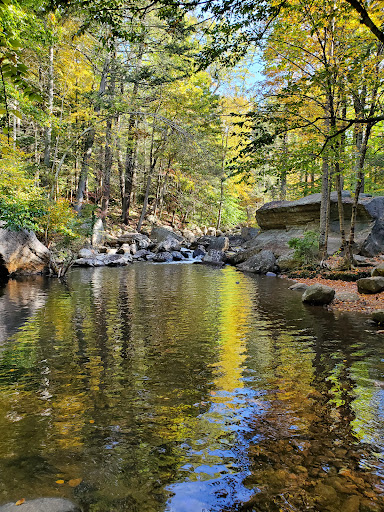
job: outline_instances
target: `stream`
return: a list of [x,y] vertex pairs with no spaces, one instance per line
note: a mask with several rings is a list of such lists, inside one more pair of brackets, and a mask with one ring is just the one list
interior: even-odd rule
[[302,305],[300,293],[288,290],[289,280],[239,273],[233,267],[213,268],[201,265],[137,263],[123,268],[72,269],[66,284],[40,277],[9,281],[0,291],[0,505],[23,498],[66,497],[79,504],[85,512],[174,512],[293,511],[366,512],[384,510],[384,334],[378,334],[363,315],[331,312],[324,308]]

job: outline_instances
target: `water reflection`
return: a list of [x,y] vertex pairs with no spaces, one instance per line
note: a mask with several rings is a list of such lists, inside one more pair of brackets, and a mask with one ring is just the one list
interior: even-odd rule
[[21,497],[68,496],[91,512],[124,511],[170,512],[248,510],[312,510],[347,511],[382,510],[383,394],[383,339],[368,329],[361,317],[343,315],[340,319],[323,309],[302,306],[299,295],[287,290],[288,284],[284,280],[243,275],[228,267],[222,270],[192,265],[165,265],[139,264],[123,269],[73,270],[67,288],[57,282],[23,283],[17,294],[10,282],[0,300],[9,305],[16,295],[41,297],[14,326],[15,333],[6,332],[0,360],[0,460],[0,502],[15,501]]

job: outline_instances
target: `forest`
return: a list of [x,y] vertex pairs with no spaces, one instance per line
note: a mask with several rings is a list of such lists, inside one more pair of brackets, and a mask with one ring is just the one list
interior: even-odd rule
[[239,1],[115,0],[0,0],[1,97],[0,220],[12,229],[30,228],[49,246],[87,236],[98,217],[108,226],[128,226],[141,231],[144,222],[164,222],[176,226],[213,226],[224,230],[236,225],[255,225],[254,210],[268,200],[297,198],[321,191],[320,250],[326,245],[330,190],[338,191],[342,244],[353,246],[355,207],[348,231],[344,226],[342,190],[351,190],[355,206],[361,193],[383,194],[383,30],[384,12],[380,1],[362,3],[356,0]]

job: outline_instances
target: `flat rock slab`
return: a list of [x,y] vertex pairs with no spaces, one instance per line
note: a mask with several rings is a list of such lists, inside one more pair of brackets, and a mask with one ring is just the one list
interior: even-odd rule
[[319,284],[315,284],[308,287],[305,291],[302,297],[302,302],[317,305],[325,305],[331,303],[335,295],[335,291],[333,288],[323,285]]
[[361,299],[360,298],[358,294],[351,292],[339,292],[335,294],[335,299],[342,302],[356,302]]
[[0,512],[80,512],[79,507],[70,501],[66,499],[58,498],[41,498],[38,499],[27,501],[20,505],[15,505],[15,503],[9,503],[0,507]]
[[289,287],[290,290],[297,291],[304,291],[310,286],[304,283],[296,283]]

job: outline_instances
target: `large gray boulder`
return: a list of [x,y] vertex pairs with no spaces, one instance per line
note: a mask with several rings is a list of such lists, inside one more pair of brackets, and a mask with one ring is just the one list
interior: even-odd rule
[[202,262],[207,264],[216,265],[223,265],[224,263],[225,253],[221,250],[211,249],[207,251],[207,252],[203,257]]
[[208,251],[212,250],[225,251],[229,249],[229,241],[228,237],[221,236],[219,237],[213,237],[209,244],[208,249]]
[[156,226],[154,227],[153,227],[151,232],[150,237],[152,240],[156,240],[158,244],[159,243],[165,240],[170,237],[172,237],[179,241],[179,242],[183,242],[184,240],[183,236],[180,235],[174,232],[171,227],[161,226]]
[[157,245],[155,249],[155,252],[166,252],[179,251],[181,247],[181,242],[172,236],[168,236],[165,240],[163,240],[159,243]]
[[146,249],[150,246],[151,242],[150,238],[144,234],[136,232],[132,232],[126,233],[117,238],[117,245],[124,246],[122,245],[128,244],[130,245],[135,244],[138,249]]
[[384,277],[376,276],[374,277],[358,279],[357,282],[358,292],[363,294],[378,293],[384,290]]
[[315,284],[308,287],[305,291],[302,297],[302,302],[317,305],[325,305],[330,303],[334,298],[335,294],[335,290],[333,288],[323,285],[319,284]]
[[[267,233],[273,230],[276,236],[281,236],[293,229],[304,231],[319,228],[321,194],[314,194],[295,201],[273,201],[262,206],[256,213],[258,223],[262,231]],[[356,251],[366,256],[372,256],[384,251],[384,197],[373,197],[363,194],[359,198],[355,233]],[[341,245],[337,201],[337,192],[332,192],[331,197],[330,222],[330,233],[327,253],[331,254],[339,249]],[[348,191],[343,191],[343,201],[346,231],[349,231],[353,199]],[[263,234],[261,233],[256,240]]]
[[240,270],[250,272],[262,274],[266,274],[268,272],[274,272],[278,270],[276,263],[276,259],[272,251],[268,250],[263,250],[250,258],[237,266]]
[[36,274],[43,273],[48,270],[50,261],[50,251],[39,241],[34,233],[26,230],[16,231],[12,231],[5,228],[0,228],[0,266],[10,274]]
[[41,498],[33,500],[27,500],[19,506],[14,503],[9,503],[0,507],[0,512],[80,512],[80,508],[76,505],[67,499],[59,498]]
[[152,259],[153,262],[162,263],[168,262],[172,262],[173,261],[173,257],[171,253],[166,251],[162,252],[160,252],[154,255],[154,256]]

